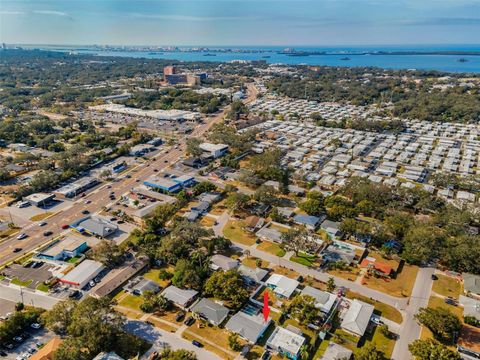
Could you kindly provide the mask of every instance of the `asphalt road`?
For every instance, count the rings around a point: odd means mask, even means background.
[[[50,296],[28,289],[15,286],[8,286],[0,283],[0,290],[1,298],[7,300],[17,303],[18,302],[22,302],[27,305],[31,305],[36,307],[40,307],[48,310],[52,308],[55,304],[61,300],[61,299]]]
[[[134,168],[131,178],[124,178],[120,181],[102,185],[92,191],[88,192],[86,196],[76,199],[73,206],[57,213],[46,220],[49,223],[41,228],[34,226],[23,232],[30,236],[23,240],[17,240],[16,235],[0,243],[0,265],[7,263],[44,245],[62,233],[61,226],[64,224],[69,224],[78,219],[83,210],[87,210],[91,213],[98,212],[104,206],[112,202],[109,198],[111,192],[113,191],[117,197],[143,182],[145,180],[156,173],[154,169],[160,172],[179,160],[184,153],[186,140],[186,136],[174,146],[166,148],[149,161]],[[205,123],[198,125],[188,137],[200,137],[215,123],[221,121],[229,108],[226,108],[214,117],[205,119]],[[42,236],[44,231],[52,231],[53,235],[49,237]],[[12,251],[17,247],[22,248],[21,252],[15,253]],[[246,101],[250,101],[253,97],[254,91]],[[92,202],[85,205],[85,200],[89,200]],[[112,188],[107,188],[108,184]]]

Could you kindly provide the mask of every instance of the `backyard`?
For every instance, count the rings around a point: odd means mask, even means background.
[[[249,246],[255,244],[256,238],[254,235],[244,231],[243,226],[244,226],[243,221],[229,220],[225,226],[223,230],[224,236],[233,242],[240,243],[244,245],[248,245]]]
[[[406,263],[400,273],[398,273],[395,279],[376,278],[375,276],[364,277],[362,283],[368,287],[394,296],[401,297],[407,297],[411,295],[416,278],[418,270],[418,266],[408,265]]]
[[[281,248],[279,244],[267,241],[262,241],[257,247],[258,250],[267,252],[271,254],[279,257],[283,257],[286,253],[284,249]]]
[[[437,294],[443,296],[451,297],[458,300],[460,294],[463,292],[463,287],[461,282],[454,278],[444,275],[438,274],[437,277],[438,279],[433,282],[432,291]]]

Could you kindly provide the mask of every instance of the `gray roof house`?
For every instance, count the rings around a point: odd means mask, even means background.
[[[221,269],[227,271],[235,268],[239,266],[239,261],[225,256],[224,255],[216,254],[211,257],[211,267],[213,270],[217,270]]]
[[[347,360],[351,359],[353,352],[347,348],[344,347],[333,342],[330,342],[328,345],[326,350],[320,360]]]
[[[321,229],[325,230],[331,237],[339,236],[340,235],[340,231],[339,229],[340,223],[338,222],[333,221],[329,220],[325,220],[320,224]]]
[[[144,292],[150,291],[148,292],[158,293],[161,289],[161,288],[158,284],[151,280],[145,278],[141,276],[139,276],[130,281],[125,287],[125,290],[135,295],[142,295],[146,293]]]
[[[310,296],[315,299],[315,306],[320,309],[323,313],[328,314],[332,308],[335,303],[337,296],[331,293],[314,288],[309,286],[305,286],[305,288],[301,291],[301,295],[306,295]]]
[[[251,283],[259,283],[265,278],[268,273],[268,271],[267,270],[256,267],[257,268],[252,268],[244,265],[240,265],[238,268],[239,273],[240,273],[246,282]]]
[[[475,299],[473,298],[460,295],[459,299],[459,303],[463,306],[464,310],[464,316],[472,316],[476,318],[476,319],[480,321],[480,300]]]
[[[226,318],[229,312],[228,308],[227,308],[222,305],[216,303],[211,300],[203,298],[191,308],[192,313],[218,327]]]
[[[468,273],[463,273],[462,275],[464,282],[464,289],[465,293],[469,293],[473,294],[477,296],[480,296],[480,276]]]
[[[179,307],[185,309],[193,302],[198,293],[197,291],[189,289],[181,289],[172,285],[165,288],[162,294],[166,299],[172,302]]]
[[[309,229],[313,230],[317,228],[320,223],[325,219],[325,214],[320,217],[308,215],[303,215],[299,214],[293,217],[294,222],[300,225],[303,225]]]
[[[226,322],[225,328],[232,332],[237,333],[241,337],[246,340],[254,344],[260,339],[272,321],[270,318],[266,322],[263,317],[263,314],[260,313],[256,315],[249,315],[242,311],[240,311],[231,317],[227,323]]]
[[[355,299],[351,303],[349,308],[344,315],[343,320],[341,324],[341,328],[351,333],[359,336],[363,336],[367,328],[374,310],[374,307],[371,305]]]

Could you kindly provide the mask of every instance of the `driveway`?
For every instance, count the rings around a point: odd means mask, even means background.
[[[136,335],[153,344],[152,348],[142,356],[142,359],[146,359],[154,351],[162,351],[163,348],[169,347],[174,350],[179,349],[184,349],[195,352],[196,355],[199,360],[221,360],[218,356],[202,348],[196,347],[189,342],[185,340],[178,335],[154,327],[142,321],[128,320],[125,327],[128,332]]]

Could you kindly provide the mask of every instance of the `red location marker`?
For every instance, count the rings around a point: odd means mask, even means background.
[[[268,294],[265,290],[264,295],[264,299],[263,297],[264,302],[263,307],[263,311],[264,321],[267,322],[268,320],[268,316],[270,312],[269,303]]]

